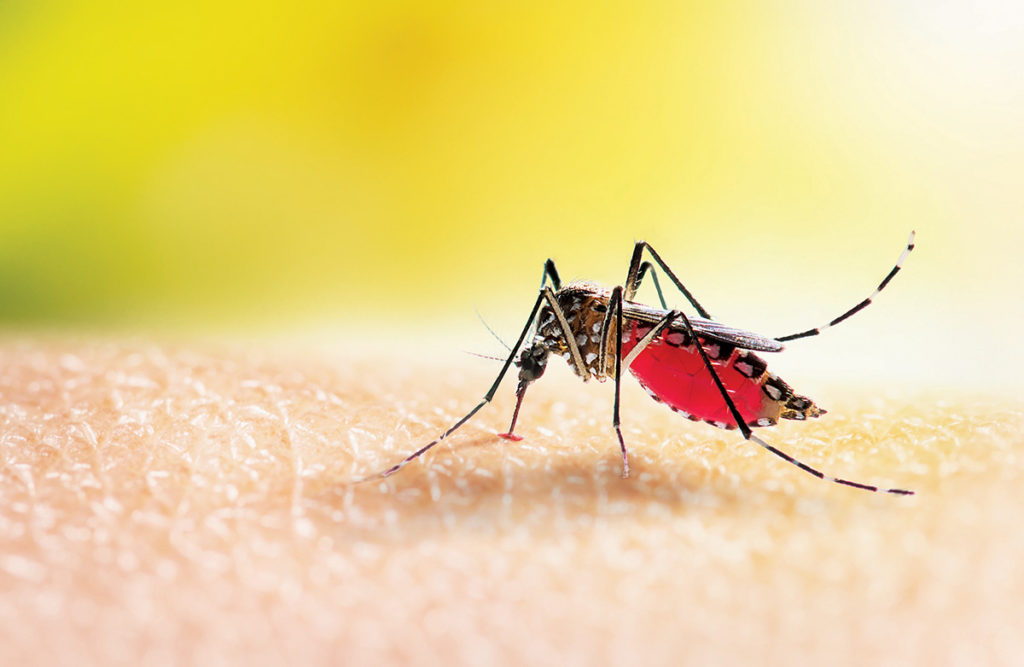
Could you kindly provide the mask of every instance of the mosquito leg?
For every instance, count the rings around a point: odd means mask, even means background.
[[[637,356],[663,331],[668,328],[675,319],[682,315],[681,311],[674,310],[668,312],[643,338],[639,340],[626,357],[622,363],[623,368],[628,369]]]
[[[648,272],[651,275],[662,309],[668,310],[668,307],[657,274],[653,266],[650,262],[645,261],[641,264],[637,278],[637,290]]]
[[[644,337],[636,343],[622,363],[622,367],[628,369],[634,359],[664,330],[669,327],[673,320],[680,315],[680,311],[671,310],[662,319],[658,321]],[[611,322],[616,312],[610,304],[601,328],[599,354],[600,358],[599,375],[603,377],[607,372],[607,348],[612,331]]]
[[[871,295],[828,323],[824,325],[798,333],[778,337],[774,339],[783,342],[818,335],[824,330],[845,320],[869,305],[872,301],[887,285],[900,270],[904,262],[914,248],[915,232],[911,231],[907,244],[896,263]]]
[[[680,316],[688,333],[694,342],[706,368],[710,374],[743,436],[747,440],[751,440],[765,449],[810,474],[821,479],[843,485],[874,492],[885,492],[900,495],[913,495],[914,491],[892,488],[883,488],[835,477],[828,476],[769,444],[752,433],[723,384],[702,345],[693,330],[688,318],[682,312]]]
[[[357,483],[386,477],[396,472],[444,440],[468,421],[481,409],[492,400],[514,359],[517,351],[523,343],[534,322],[544,298],[543,291],[537,298],[525,325],[518,339],[505,360],[501,370],[483,399],[471,410],[437,438],[414,452],[398,463],[377,474],[356,480]]]
[[[579,346],[576,341],[574,333],[562,309],[559,305],[556,297],[552,289],[548,287],[543,290],[542,295],[547,301],[558,322],[569,349],[571,360],[575,367],[577,374],[585,380],[589,377]]]
[[[671,311],[654,326],[634,347],[627,358],[623,361],[622,354],[623,317],[622,312],[622,287],[615,287],[610,297],[608,311],[603,326],[601,340],[602,374],[606,357],[606,341],[611,331],[610,322],[613,312],[615,317],[615,350],[613,424],[620,446],[623,462],[622,478],[629,478],[628,456],[621,430],[620,409],[621,379],[623,369],[628,368],[637,354],[645,348],[681,313],[677,311]]]
[[[549,258],[545,263],[542,278],[541,289],[543,289],[549,280],[557,292],[561,287],[561,280],[557,270],[553,261]]]
[[[560,277],[553,261],[549,258],[545,263],[542,278],[541,293],[557,320],[569,347],[572,361],[580,375],[586,379],[586,373],[582,357],[567,320],[559,304],[552,288],[547,286],[549,279],[555,290],[560,289],[561,285]],[[528,383],[518,385],[516,395],[517,401],[508,432],[497,434],[503,438],[515,441],[522,440],[522,436],[517,435],[514,431],[515,427]]]
[[[628,477],[629,473],[628,459],[620,425],[620,395],[622,370],[628,367],[640,352],[648,346],[681,312],[672,310],[656,324],[642,339],[637,342],[625,360],[622,359],[622,335],[623,328],[622,305],[622,287],[616,287],[610,296],[608,310],[602,325],[600,351],[601,363],[599,368],[602,377],[606,372],[607,354],[607,343],[612,331],[611,321],[614,314],[616,325],[615,330],[615,367],[614,372],[615,388],[613,408],[613,427],[616,431],[623,457],[623,478]]]
[[[609,340],[612,330],[612,322],[618,310],[621,310],[621,287],[615,287],[609,300],[608,307],[603,320],[600,335],[598,373],[599,377],[604,377],[607,373],[607,351]],[[616,296],[619,307],[616,309]]]
[[[623,293],[623,300],[632,302],[643,276],[641,271],[643,251],[647,250],[651,257],[696,310],[700,316],[706,319],[712,319],[710,314],[705,310],[674,273],[650,244],[644,241],[640,241],[635,244]]]
[[[554,312],[561,312],[556,300],[546,294],[551,291],[546,288],[549,280],[556,290],[561,288],[561,280],[554,262],[550,258],[545,262],[542,275],[541,292],[548,301]],[[521,384],[517,389],[516,395],[517,401],[508,431],[504,433],[498,433],[499,437],[514,441],[523,440],[522,436],[517,435],[514,431],[527,386]],[[579,359],[582,364],[581,355],[577,354],[573,359]],[[564,317],[564,313],[560,320],[560,327]]]
[[[549,280],[555,286],[555,290],[560,289],[561,281],[553,260],[548,259],[544,265],[540,289],[543,290]],[[483,318],[479,310],[474,309],[478,318],[491,335],[504,347],[511,352],[512,350],[504,341],[488,324]],[[501,361],[502,359],[470,352],[468,353],[476,356],[494,359]]]
[[[623,465],[622,478],[629,478],[629,469],[628,456],[620,424],[620,402],[622,359],[622,331],[623,327],[622,306],[622,288],[617,286],[612,292],[609,302],[608,316],[614,311],[616,324],[615,331],[615,354],[613,418],[613,427],[616,433],[620,447]],[[602,337],[602,349],[604,346]]]

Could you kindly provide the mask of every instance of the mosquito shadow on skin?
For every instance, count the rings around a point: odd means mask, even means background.
[[[458,443],[448,457],[439,451],[432,460],[415,463],[384,479],[356,484],[339,484],[322,477],[315,501],[348,512],[359,521],[348,522],[349,528],[373,530],[373,526],[392,525],[406,541],[411,535],[424,537],[463,526],[469,531],[481,526],[509,526],[548,515],[565,519],[598,519],[647,512],[654,504],[675,515],[750,502],[755,493],[746,494],[722,473],[705,469],[683,459],[666,463],[648,459],[641,450],[634,453],[631,478],[621,478],[621,459],[616,451],[598,456],[588,447],[558,453],[556,459],[510,464],[489,435]],[[475,456],[484,446],[495,446],[495,455]]]

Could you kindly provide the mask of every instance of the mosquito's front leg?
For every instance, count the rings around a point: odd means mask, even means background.
[[[515,358],[517,351],[522,345],[532,327],[544,299],[543,290],[537,297],[526,323],[518,339],[511,349],[498,375],[481,401],[471,410],[437,438],[414,452],[401,461],[380,473],[356,480],[357,483],[386,477],[396,472],[431,449],[452,434],[470,419],[492,399]],[[520,374],[522,378],[522,368]]]
[[[542,344],[535,342],[529,349],[525,350],[520,360],[520,381],[516,391],[517,401],[508,432],[498,434],[505,439],[517,441],[522,439],[514,431],[527,386],[542,374],[548,352]],[[541,298],[547,302],[547,306],[558,324],[570,353],[570,360],[574,365],[578,374],[585,379],[588,377],[583,358],[574,334],[552,288],[544,285],[541,292]],[[557,281],[557,273],[554,273],[553,281]],[[548,259],[548,263],[553,269],[553,263]],[[530,370],[531,365],[535,367],[535,372]],[[545,277],[549,274],[546,268]]]

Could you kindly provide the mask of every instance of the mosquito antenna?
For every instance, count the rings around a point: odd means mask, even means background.
[[[828,323],[799,333],[777,337],[774,339],[781,342],[819,335],[823,330],[840,323],[871,304],[873,299],[880,293],[900,270],[904,262],[914,248],[915,232],[911,231],[907,244],[896,263],[871,295]]]
[[[495,339],[504,347],[510,352],[513,350],[504,341],[487,323],[484,319],[482,315],[476,307],[473,308],[477,316],[480,321]]]
[[[467,350],[462,350],[463,353],[480,358],[502,362],[506,359],[503,357],[498,357],[479,353]]]

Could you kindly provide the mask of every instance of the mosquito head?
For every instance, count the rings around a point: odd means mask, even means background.
[[[545,373],[548,354],[548,350],[539,344],[536,344],[524,349],[515,363],[519,370],[519,384],[520,390],[525,390],[525,387],[542,376]]]

